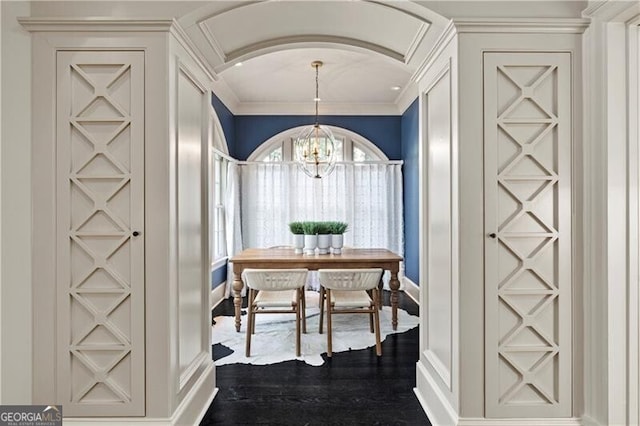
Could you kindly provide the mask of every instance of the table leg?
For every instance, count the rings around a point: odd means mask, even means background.
[[[233,287],[234,297],[235,319],[235,327],[237,332],[239,332],[241,327],[241,316],[242,298],[241,294],[243,287],[243,283],[241,277],[241,272],[234,271],[234,276]]]
[[[383,292],[384,283],[383,278],[384,274],[383,274],[380,279],[378,286],[380,298],[379,296],[378,300],[378,309],[381,310],[382,310],[383,302],[382,298]]]
[[[400,283],[398,279],[398,273],[391,270],[391,276],[389,286],[391,290],[391,294],[390,299],[391,299],[392,315],[392,326],[393,330],[397,330],[398,320],[398,291],[400,287]]]

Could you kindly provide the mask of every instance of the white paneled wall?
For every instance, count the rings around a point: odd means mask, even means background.
[[[177,135],[176,142],[177,164],[177,186],[178,272],[177,279],[180,388],[184,387],[197,369],[211,356],[207,339],[203,339],[203,335],[208,335],[208,315],[204,316],[208,309],[209,286],[207,208],[207,171],[208,161],[202,159],[208,155],[207,122],[209,117],[207,105],[208,93],[203,84],[187,64],[177,62]]]
[[[454,236],[456,224],[452,222],[455,190],[452,185],[451,90],[451,71],[448,63],[424,94],[424,105],[428,156],[427,179],[429,190],[427,205],[428,228],[427,267],[426,312],[427,328],[425,338],[425,355],[447,390],[452,391],[451,375],[453,348],[453,311],[453,290],[456,265],[454,264],[456,253]]]
[[[209,308],[207,140],[209,97],[205,88],[210,76],[193,56],[173,20],[91,22],[95,32],[76,32],[85,20],[23,19],[21,23],[33,33],[35,86],[41,101],[34,110],[34,257],[43,260],[34,264],[34,308],[40,319],[34,329],[34,403],[65,405],[65,423],[89,424],[97,417],[110,424],[130,424],[133,418],[152,418],[155,424],[195,424],[215,395],[215,374],[210,352]]]
[[[440,55],[424,76],[420,84],[420,114],[421,118],[420,137],[420,179],[421,191],[420,226],[421,276],[428,277],[421,283],[420,304],[422,322],[420,359],[417,369],[417,385],[416,392],[434,424],[448,424],[452,416],[450,412],[458,411],[459,392],[458,287],[458,252],[457,129],[457,72],[456,41],[452,30],[442,44]]]
[[[574,142],[580,135],[580,118],[573,113],[582,100],[579,93],[581,37],[586,21],[523,20],[498,22],[487,19],[454,20],[439,43],[424,74],[420,76],[421,104],[421,263],[426,282],[421,283],[421,356],[417,368],[416,392],[434,425],[519,425],[525,418],[533,424],[576,425],[580,400],[575,391],[580,389],[581,352],[573,350],[581,322],[580,288],[573,272],[581,258],[572,211],[581,198],[575,193],[574,171],[582,166]]]

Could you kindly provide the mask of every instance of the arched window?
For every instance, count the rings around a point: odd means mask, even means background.
[[[336,143],[335,152],[337,155],[337,161],[352,161],[356,162],[377,161],[384,161],[389,159],[377,146],[362,136],[343,128],[332,126],[326,126],[331,130],[334,135]],[[255,149],[253,153],[249,156],[248,161],[279,162],[293,161],[293,143],[295,138],[305,126],[298,127],[289,129],[269,139]]]

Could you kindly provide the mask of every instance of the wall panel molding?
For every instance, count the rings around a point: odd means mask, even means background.
[[[453,173],[452,121],[451,74],[450,62],[436,74],[424,93],[426,140],[428,152],[427,179],[429,190],[427,205],[427,259],[428,263],[426,284],[427,302],[425,309],[427,330],[424,351],[427,360],[448,390],[452,390],[451,370],[453,366],[453,349],[454,300],[457,272],[457,257],[456,200],[457,193]]]
[[[518,34],[533,33],[566,34],[581,34],[589,25],[589,20],[578,18],[506,18],[454,18],[453,23],[458,33],[514,33]]]

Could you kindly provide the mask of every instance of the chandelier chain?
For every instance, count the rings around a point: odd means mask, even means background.
[[[318,112],[319,92],[319,79],[318,74],[319,64],[316,64],[315,67],[316,73],[315,82],[316,86],[315,101],[315,125],[317,126],[319,125]]]

